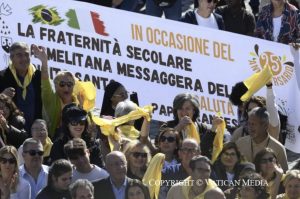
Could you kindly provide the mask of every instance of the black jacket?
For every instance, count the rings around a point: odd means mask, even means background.
[[[198,23],[196,19],[196,16],[194,10],[190,10],[192,11],[188,11],[184,16],[184,17],[181,18],[181,21],[187,23],[191,24],[198,25]],[[218,14],[214,13],[212,13],[214,16],[217,22],[219,30],[225,30],[224,22],[222,16]]]
[[[34,89],[35,95],[35,113],[34,118],[37,119],[41,119],[42,117],[42,108],[41,89],[41,72],[38,70],[37,69],[34,73],[31,81]],[[0,71],[0,93],[4,90],[9,87],[13,87],[16,91],[18,86],[19,87],[12,74],[10,69],[9,68],[3,69],[5,70]],[[17,102],[17,95],[15,95],[13,99],[14,103],[18,106],[16,102]]]

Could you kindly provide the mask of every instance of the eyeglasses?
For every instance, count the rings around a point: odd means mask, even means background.
[[[44,151],[34,150],[27,150],[29,151],[24,151],[24,153],[29,153],[30,156],[37,156],[35,155],[42,156],[44,153]]]
[[[139,157],[143,158],[147,158],[147,153],[136,152],[132,152],[133,157],[135,158],[139,158]]]
[[[198,150],[194,148],[193,149],[189,148],[181,148],[180,150],[185,153],[193,153],[194,154],[198,152]]]
[[[261,159],[260,163],[263,164],[267,164],[269,161],[270,163],[275,161],[275,158],[273,157],[268,157],[270,158]]]
[[[74,126],[81,125],[82,126],[86,124],[86,120],[82,120],[78,121],[70,121],[70,125]]]
[[[73,82],[68,82],[60,81],[58,85],[61,87],[65,87],[66,86],[70,88],[75,85],[74,84]]]
[[[1,156],[0,161],[2,164],[6,164],[8,162],[10,164],[15,164],[16,162],[15,158],[6,158],[2,157]]]
[[[160,139],[161,142],[165,142],[166,141],[170,143],[174,142],[176,140],[175,137],[168,136],[170,137],[165,136],[161,136]]]

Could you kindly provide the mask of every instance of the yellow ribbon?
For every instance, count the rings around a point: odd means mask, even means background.
[[[217,126],[216,133],[213,143],[212,161],[213,164],[222,150],[223,146],[223,142],[224,136],[226,125],[224,120],[222,120],[222,122]]]
[[[159,183],[154,183],[156,182],[160,182],[161,178],[161,173],[165,159],[165,155],[161,153],[157,153],[152,159],[146,171],[142,180],[143,183],[147,185],[150,193],[150,198],[153,199],[157,199],[159,194],[160,187]]]
[[[73,95],[74,95],[77,97],[79,94],[79,98],[82,98],[77,100],[80,100],[78,101],[83,100],[81,105],[82,105],[84,110],[89,111],[95,106],[96,92],[96,88],[93,83],[89,81],[85,82],[80,81],[76,80],[75,83],[73,91]]]
[[[196,140],[198,144],[199,143],[200,145],[200,137],[198,132],[196,128],[196,125],[193,123],[192,123],[188,125],[186,129],[187,131],[187,138],[192,138]]]
[[[48,137],[47,136],[45,145],[43,145],[44,153],[43,157],[46,157],[50,155],[51,149],[53,144],[50,138]]]
[[[119,125],[119,129],[121,130],[122,135],[123,135],[127,138],[132,139],[130,140],[135,140],[140,136],[140,132],[136,129],[135,128],[133,125],[121,125],[120,127]]]
[[[23,84],[22,84],[17,76],[15,68],[12,64],[11,62],[9,65],[9,69],[10,69],[15,80],[18,86],[22,88],[23,89],[22,94],[23,99],[25,100],[27,92],[27,87],[30,83],[32,79],[33,75],[36,70],[36,69],[33,64],[29,64],[27,73],[24,79],[24,80]]]
[[[132,111],[128,114],[117,118],[112,120],[101,118],[97,116],[92,116],[92,120],[95,121],[93,122],[100,126],[101,130],[104,135],[109,136],[111,135],[116,141],[119,141],[121,137],[120,136],[114,129],[122,124],[123,124],[133,120],[136,120],[142,117],[145,117],[147,121],[151,121],[151,114],[153,110],[153,107],[150,105],[148,105],[141,108],[137,106],[136,110]],[[110,144],[112,150],[112,146],[110,142]]]
[[[185,179],[182,183],[181,189],[185,199],[189,199],[189,192],[192,186],[191,184],[193,181],[194,180],[190,177],[189,177]],[[204,197],[205,193],[211,189],[216,188],[217,186],[217,185],[213,180],[209,179],[205,181],[207,184],[205,190],[200,194],[193,198],[194,199],[204,199]],[[197,186],[195,182],[194,185],[195,186]]]
[[[262,71],[259,72],[254,74],[244,81],[243,82],[248,89],[248,90],[241,98],[240,97],[241,101],[246,101],[255,93],[264,86],[271,80],[273,75],[269,66],[270,65],[265,65]]]

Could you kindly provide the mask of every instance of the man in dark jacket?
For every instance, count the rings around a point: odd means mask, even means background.
[[[41,88],[41,74],[30,61],[30,50],[29,46],[25,43],[21,42],[15,42],[10,48],[10,57],[11,61],[8,67],[0,72],[0,91],[4,94],[13,99],[18,108],[24,113],[24,117],[26,121],[26,130],[30,133],[30,128],[34,120],[42,117],[42,111]],[[47,54],[43,51],[36,51],[35,55],[42,63],[42,65],[47,64]]]
[[[181,20],[183,22],[192,24],[206,27],[216,29],[223,30],[225,29],[224,24],[224,20],[223,22],[222,16],[213,12],[215,8],[217,1],[218,0],[198,0],[199,6],[195,10],[189,11],[187,12]]]
[[[109,177],[95,182],[93,184],[95,189],[94,190],[94,198],[99,199],[124,199],[125,197],[125,192],[126,188],[131,181],[134,181],[126,176],[127,170],[127,163],[125,155],[122,152],[118,151],[113,151],[106,156],[106,166],[107,170],[110,175]]]

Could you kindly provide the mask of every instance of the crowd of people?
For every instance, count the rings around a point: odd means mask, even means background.
[[[210,125],[200,122],[200,105],[197,97],[190,93],[179,93],[173,100],[173,120],[162,124],[154,140],[150,139],[152,107],[139,107],[122,83],[111,80],[105,89],[100,115],[97,115],[85,106],[85,96],[74,90],[80,83],[70,71],[60,71],[51,82],[49,75],[48,60],[45,48],[40,44],[28,46],[25,42],[16,42],[11,45],[9,66],[0,72],[0,198],[7,199],[89,199],[93,198],[98,199],[203,199],[300,199],[300,163],[296,164],[292,169],[288,167],[281,117],[275,102],[275,96],[271,81],[266,84],[266,96],[253,96],[245,102],[236,103],[233,94],[229,97],[232,103],[238,106],[239,124],[235,129],[226,130],[223,119],[219,114],[213,117]],[[99,5],[111,6],[130,11],[135,11],[145,2],[147,14],[160,17],[163,11],[166,18],[193,24],[237,33],[291,45],[297,49],[300,36],[300,16],[297,8],[285,0],[272,0],[257,13],[245,9],[244,1],[233,0],[215,8],[219,1],[211,0],[197,0],[195,10],[186,12],[181,19],[181,0],[148,0],[144,1],[130,0],[99,0]],[[31,62],[31,54],[41,61],[41,67],[39,71]]]

